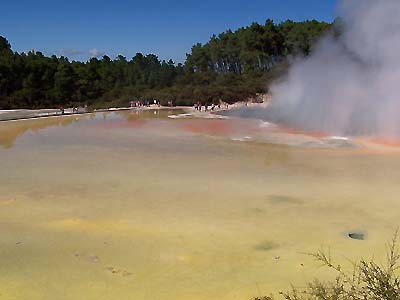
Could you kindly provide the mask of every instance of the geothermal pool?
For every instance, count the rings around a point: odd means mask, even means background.
[[[332,144],[325,138],[296,132],[282,133],[274,127],[256,120],[171,118],[166,116],[181,113],[175,110],[103,113],[0,123],[0,299],[69,299],[107,299],[220,300],[245,299],[289,289],[291,284],[302,287],[315,277],[327,278],[332,275],[305,254],[326,246],[339,264],[363,256],[384,260],[384,243],[391,238],[400,220],[400,155],[395,151],[350,144]],[[364,241],[349,239],[348,232],[362,232],[367,236]]]

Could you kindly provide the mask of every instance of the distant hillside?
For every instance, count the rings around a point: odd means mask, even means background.
[[[309,55],[316,40],[333,25],[319,21],[294,22],[289,20],[276,25],[272,20],[267,20],[263,26],[255,22],[250,26],[212,36],[206,44],[197,44],[193,46],[184,64],[176,64],[171,60],[162,62],[153,54],[145,55],[138,53],[130,59],[120,56],[113,60],[106,56],[101,59],[93,58],[86,62],[69,61],[67,57],[45,56],[39,52],[17,53],[12,51],[11,46],[5,37],[0,37],[0,109],[21,108],[40,108],[77,105],[106,106],[126,106],[130,100],[141,99],[157,99],[164,103],[171,100],[178,105],[190,105],[198,101],[211,103],[221,101],[232,102],[244,99],[266,90],[269,82],[287,70],[287,56]]]

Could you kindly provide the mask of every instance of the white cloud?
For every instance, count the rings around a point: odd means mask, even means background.
[[[59,55],[64,56],[71,58],[76,57],[83,54],[83,51],[77,49],[71,48],[62,48],[57,51],[58,56]]]
[[[103,56],[105,53],[95,48],[94,48],[90,50],[89,49],[89,54],[93,57],[97,57],[95,58]]]

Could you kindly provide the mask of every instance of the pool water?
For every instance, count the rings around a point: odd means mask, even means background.
[[[399,199],[400,157],[396,152],[374,151],[360,147],[307,147],[302,144],[278,143],[279,132],[274,131],[274,142],[258,138],[262,135],[258,121],[237,119],[210,120],[202,119],[172,119],[167,116],[179,112],[172,110],[118,112],[59,117],[0,123],[0,299],[72,299],[144,299],[183,300],[244,299],[289,289],[291,284],[302,287],[315,277],[330,278],[333,274],[323,269],[306,254],[324,247],[329,248],[336,262],[346,264],[347,259],[373,256],[384,259],[384,243],[392,237],[400,218],[400,203]],[[348,238],[348,232],[362,232],[365,236],[364,241]],[[294,133],[296,140],[305,138]]]

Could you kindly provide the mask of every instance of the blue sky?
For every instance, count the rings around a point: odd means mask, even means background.
[[[0,35],[5,36],[10,42],[14,51],[28,51],[32,49],[38,50],[48,55],[52,54],[65,55],[74,60],[86,60],[92,56],[108,55],[113,58],[120,53],[129,59],[137,52],[157,54],[161,59],[172,59],[177,62],[184,62],[186,53],[190,51],[191,46],[198,42],[205,43],[212,34],[217,34],[228,29],[234,30],[240,27],[249,25],[254,21],[263,23],[268,17],[278,22],[288,19],[298,20],[314,19],[329,21],[333,20],[337,0],[210,0],[169,0],[138,1],[116,0],[112,1],[74,0],[66,1],[51,0],[21,1],[3,1],[0,22]]]

